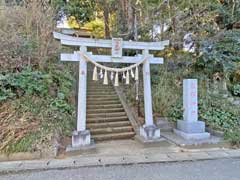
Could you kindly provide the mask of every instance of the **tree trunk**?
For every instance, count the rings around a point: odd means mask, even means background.
[[[105,33],[105,37],[106,39],[110,39],[110,35],[109,20],[109,9],[107,3],[104,3],[104,19]]]
[[[127,19],[128,27],[128,31],[131,37],[132,35],[133,37],[134,29],[134,12],[130,1],[126,2],[128,3],[127,8]]]

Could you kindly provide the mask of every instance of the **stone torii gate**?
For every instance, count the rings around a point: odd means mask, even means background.
[[[154,140],[160,138],[160,129],[155,126],[153,119],[152,104],[151,85],[150,68],[150,64],[163,64],[163,58],[155,57],[151,54],[149,54],[149,50],[155,50],[159,51],[164,49],[168,44],[169,46],[169,41],[153,42],[143,42],[123,41],[119,38],[114,38],[111,40],[94,39],[74,37],[55,32],[54,33],[54,38],[60,40],[62,45],[78,47],[80,48],[80,51],[76,51],[72,54],[61,54],[61,61],[68,61],[79,62],[79,81],[78,98],[77,121],[77,129],[73,132],[72,139],[72,148],[79,148],[91,145],[91,136],[89,130],[86,129],[86,103],[87,81],[87,63],[86,56],[90,58],[96,62],[127,63],[131,64],[133,63],[137,63],[144,58],[146,58],[143,64],[144,96],[145,123],[140,129],[140,136],[147,140]],[[94,55],[90,52],[87,52],[87,47],[106,48],[112,48],[112,56],[106,55]],[[142,54],[137,56],[122,56],[122,49],[129,49],[142,50]]]

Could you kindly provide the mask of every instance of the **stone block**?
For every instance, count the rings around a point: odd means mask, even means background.
[[[188,133],[175,129],[174,128],[174,133],[183,138],[187,140],[199,140],[206,139],[210,138],[210,133],[205,132],[201,133]]]
[[[177,129],[186,133],[204,133],[205,131],[205,122],[201,121],[191,122],[179,120],[177,122]]]
[[[69,156],[83,154],[87,152],[88,154],[91,153],[96,153],[96,146],[93,140],[92,140],[90,144],[82,146],[77,146],[73,147],[72,145],[67,146],[66,151],[67,155],[71,155]]]
[[[158,126],[153,125],[149,126],[143,125],[143,127],[140,127],[140,137],[141,135],[144,139],[149,140],[159,139],[160,137],[160,128],[156,127]]]
[[[96,147],[94,141],[92,140],[91,139],[90,131],[88,130],[84,130],[86,131],[74,131],[72,135],[72,145],[71,145],[66,148],[66,152],[72,154],[85,151],[86,150],[94,150]]]
[[[81,146],[87,146],[91,144],[91,140],[90,131],[88,130],[84,130],[86,131],[74,131],[72,135],[72,147],[75,148]]]

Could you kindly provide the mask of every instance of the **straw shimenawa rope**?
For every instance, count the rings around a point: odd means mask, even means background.
[[[143,58],[141,59],[143,60],[141,60],[135,64],[131,65],[127,67],[121,68],[111,68],[100,64],[91,59],[89,56],[82,52],[79,53],[85,58],[85,59],[93,64],[97,67],[101,69],[108,70],[106,71],[113,72],[125,72],[127,71],[135,68],[146,61],[146,60],[150,58],[152,56],[147,56]]]
[[[151,57],[149,56],[143,57],[142,60],[141,60],[135,64],[131,65],[127,67],[121,68],[111,68],[100,64],[91,59],[87,54],[80,51],[80,55],[87,61],[95,65],[93,73],[93,80],[96,81],[98,80],[98,77],[97,68],[99,68],[102,70],[100,71],[101,73],[103,69],[104,71],[104,79],[103,84],[106,85],[108,84],[108,77],[107,73],[110,72],[111,72],[112,75],[113,71],[115,73],[115,77],[114,86],[119,86],[119,78],[118,76],[121,72],[121,74],[125,74],[126,71],[126,84],[129,84],[129,77],[131,73],[131,77],[135,79],[137,81],[139,78],[138,66],[143,63],[148,59]],[[135,67],[135,75],[133,71],[133,70]],[[102,72],[101,74],[100,72],[101,76],[103,76]],[[130,70],[130,74],[129,72]]]

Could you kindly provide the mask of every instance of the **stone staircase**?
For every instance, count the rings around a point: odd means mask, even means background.
[[[91,133],[92,137],[95,141],[101,141],[121,139],[128,139],[133,138],[135,134],[132,126],[127,116],[118,96],[115,91],[113,86],[109,81],[109,85],[103,85],[102,81],[92,81],[91,78],[92,78],[91,73],[93,72],[89,72],[88,80],[87,93],[87,129],[89,129]]]

